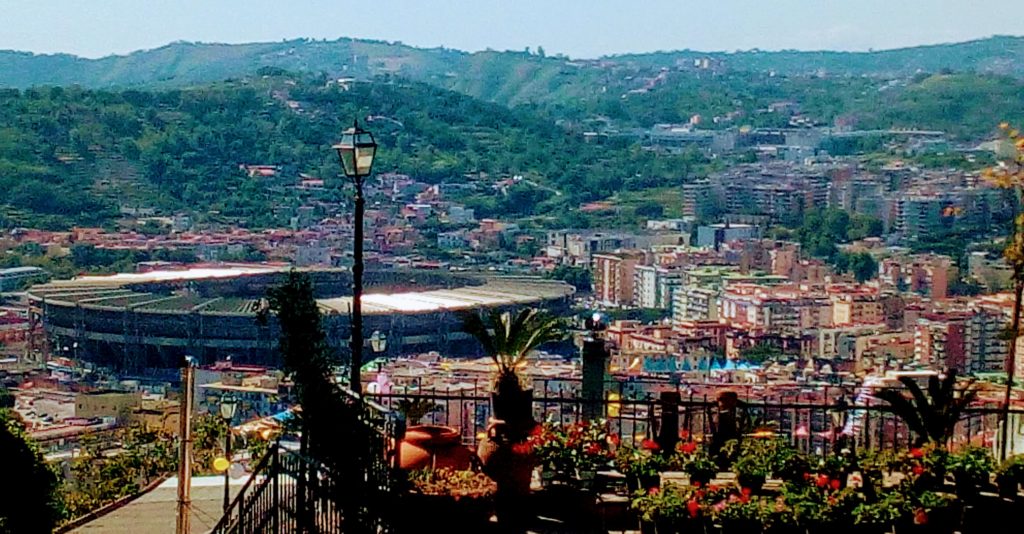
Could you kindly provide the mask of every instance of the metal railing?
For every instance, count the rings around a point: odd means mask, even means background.
[[[709,438],[719,415],[717,394],[725,388],[738,394],[737,416],[741,432],[768,429],[785,438],[795,447],[807,453],[829,454],[837,437],[841,435],[858,448],[895,449],[908,447],[915,437],[906,425],[876,393],[879,388],[843,386],[810,387],[806,385],[772,386],[741,384],[670,384],[666,382],[611,381],[606,383],[603,400],[594,401],[584,400],[578,380],[558,380],[534,381],[534,416],[536,420],[570,423],[583,421],[588,402],[601,404],[599,411],[608,422],[611,432],[618,434],[624,443],[631,444],[661,435],[665,424],[674,424],[678,428],[668,434],[699,439]],[[465,444],[474,445],[485,431],[490,415],[490,398],[486,383],[474,388],[424,389],[373,395],[384,406],[394,409],[402,399],[421,399],[431,401],[437,406],[418,423],[443,425],[458,428]],[[967,445],[989,446],[993,444],[1000,426],[998,407],[979,405],[968,408],[963,414],[950,445],[956,447]],[[1014,409],[1019,427],[1010,430],[1024,436],[1024,410]],[[675,414],[666,420],[666,413]]]
[[[296,533],[335,532],[386,534],[394,531],[391,520],[405,480],[390,462],[394,445],[402,438],[403,426],[386,408],[347,392],[349,412],[339,415],[337,424],[344,428],[351,439],[338,444],[346,460],[334,469],[297,451],[274,444],[253,470],[253,474],[242,488],[211,533],[216,534]]]

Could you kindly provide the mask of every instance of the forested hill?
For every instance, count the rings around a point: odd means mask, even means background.
[[[900,77],[922,72],[936,73],[946,70],[1024,77],[1024,38],[1002,36],[968,42],[859,53],[785,51],[705,52],[693,51],[663,52],[616,56],[589,61],[569,61],[563,57],[543,57],[537,53],[487,51],[472,54],[444,48],[422,49],[396,43],[347,39],[333,41],[299,40],[231,45],[176,42],[160,48],[91,60],[68,55],[36,55],[22,52],[0,51],[0,87],[78,84],[90,88],[111,88],[184,86],[250,75],[263,67],[275,67],[294,72],[323,73],[333,77],[352,76],[360,79],[388,73],[457,90],[475,97],[507,104],[540,100],[554,88],[555,97],[568,96],[607,85],[616,68],[673,69],[703,57],[721,61],[725,68],[735,71],[770,72],[786,75],[828,74],[833,75]]]
[[[74,224],[111,223],[120,206],[155,207],[166,213],[182,210],[201,215],[212,213],[225,220],[254,227],[285,224],[289,206],[300,201],[240,172],[239,164],[278,165],[288,185],[295,185],[299,173],[327,179],[328,187],[340,187],[336,157],[329,147],[356,116],[368,121],[382,147],[375,171],[408,173],[428,182],[459,182],[472,173],[499,177],[519,174],[541,185],[508,197],[513,204],[500,209],[523,214],[605,197],[622,188],[639,189],[681,178],[687,170],[683,156],[660,157],[625,146],[598,146],[584,143],[581,136],[570,135],[539,114],[508,108],[415,82],[387,81],[325,84],[323,80],[281,75],[225,82],[182,90],[109,92],[70,87],[0,90],[0,200],[0,226],[37,226],[61,228]]]

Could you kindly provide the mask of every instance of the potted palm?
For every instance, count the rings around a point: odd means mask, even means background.
[[[495,373],[491,397],[492,413],[486,436],[479,444],[478,453],[485,471],[498,485],[497,505],[500,518],[507,504],[509,512],[508,520],[513,521],[518,517],[513,511],[516,502],[529,493],[529,487],[534,464],[531,447],[527,440],[532,432],[539,428],[532,415],[532,388],[524,385],[519,373],[533,351],[543,344],[563,339],[565,330],[561,321],[535,308],[526,308],[517,313],[493,311],[485,315],[471,313],[464,316],[464,329],[481,344],[484,352],[494,361]]]
[[[889,389],[877,391],[876,396],[888,402],[894,414],[901,418],[915,435],[915,447],[923,447],[926,443],[945,444],[951,438],[964,410],[977,398],[978,391],[972,382],[960,389],[956,388],[957,376],[955,371],[949,370],[943,379],[936,375],[930,375],[926,391],[911,377],[899,377],[904,389]]]

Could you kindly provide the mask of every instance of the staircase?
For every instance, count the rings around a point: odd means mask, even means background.
[[[385,408],[352,395],[351,413],[341,414],[338,424],[352,432],[348,434],[352,439],[337,445],[349,449],[343,457],[352,459],[338,469],[329,469],[321,463],[296,451],[274,444],[256,466],[248,482],[243,486],[225,514],[212,530],[210,534],[229,534],[349,533],[382,534],[394,532],[390,517],[396,512],[404,480],[391,461],[393,445],[401,439],[402,426],[397,418]]]

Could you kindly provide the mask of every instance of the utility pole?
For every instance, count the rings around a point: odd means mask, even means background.
[[[194,383],[194,369],[192,357],[185,356],[182,372],[182,395],[179,416],[180,422],[179,431],[180,435],[179,446],[178,499],[178,510],[176,528],[176,534],[190,534],[191,480],[192,439],[191,424]]]

